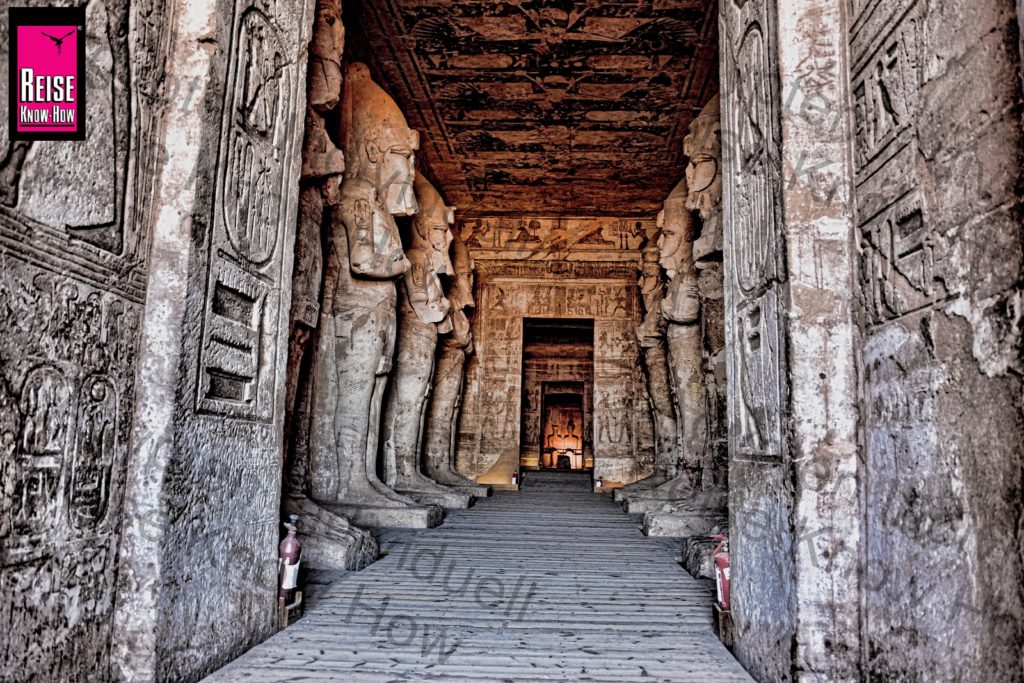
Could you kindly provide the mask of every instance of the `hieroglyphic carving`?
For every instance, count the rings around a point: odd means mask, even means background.
[[[944,299],[948,292],[937,274],[936,257],[944,253],[943,238],[928,228],[917,169],[914,114],[918,105],[918,92],[921,83],[919,6],[914,0],[902,0],[896,3],[865,3],[858,15],[851,40],[851,85],[855,102],[857,194],[859,214],[861,298],[869,323],[878,324]]]
[[[0,349],[0,360],[17,391],[3,401],[6,410],[5,465],[5,502],[0,538],[11,557],[43,551],[48,535],[66,519],[79,531],[97,531],[106,518],[112,499],[112,478],[117,467],[123,463],[123,446],[129,422],[119,408],[121,397],[130,389],[125,364],[132,359],[139,312],[114,296],[91,290],[84,297],[81,286],[41,272],[32,279],[32,285],[0,282],[0,303],[4,311],[4,324],[9,333],[8,345]],[[36,353],[25,356],[25,348],[33,348]]]
[[[265,13],[251,7],[239,16],[233,38],[239,49],[232,53],[228,76],[220,146],[212,243],[200,359],[197,402],[198,410],[262,422],[271,419],[275,403],[272,391],[278,357],[274,340],[279,312],[281,272],[280,239],[290,207],[286,190],[292,180],[285,171],[293,154],[291,129],[296,120],[295,91],[296,67],[286,58],[285,37]]]
[[[613,259],[630,257],[653,232],[655,227],[649,218],[614,218],[572,217],[564,218],[528,217],[517,219],[506,217],[487,217],[463,220],[460,230],[467,244],[478,258],[539,259],[583,259],[590,258]]]
[[[104,376],[93,376],[86,379],[82,386],[77,428],[77,442],[70,476],[69,511],[71,524],[79,529],[94,529],[105,517],[109,505],[112,469],[115,462],[117,443],[117,427],[119,411],[119,396],[113,383]]]
[[[734,0],[722,4],[723,43],[722,86],[723,124],[730,138],[724,148],[723,169],[725,202],[723,212],[726,273],[726,323],[730,373],[728,381],[730,451],[739,456],[782,456],[784,446],[782,421],[784,401],[781,369],[786,349],[775,289],[785,278],[784,252],[781,234],[780,121],[777,65],[773,27],[775,8],[770,0]]]

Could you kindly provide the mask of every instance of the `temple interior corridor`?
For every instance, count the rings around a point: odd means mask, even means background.
[[[763,683],[1024,683],[1024,0],[78,0],[76,8],[14,8],[0,0],[11,30],[0,30],[0,71],[11,75],[0,106],[11,118],[0,140],[0,683],[196,683],[200,681],[744,681]],[[40,54],[76,74],[75,121],[54,130],[32,120],[57,78],[31,61]]]
[[[452,513],[441,528],[422,532],[389,530],[381,540],[386,556],[361,572],[347,574],[329,586],[299,622],[261,644],[209,678],[206,683],[310,681],[443,681],[535,683],[541,681],[667,681],[736,682],[752,680],[712,632],[708,587],[684,572],[675,558],[675,544],[642,536],[637,518],[630,518],[606,496],[593,493],[589,476],[577,473],[538,472],[527,475],[521,492],[500,492],[467,510]]]

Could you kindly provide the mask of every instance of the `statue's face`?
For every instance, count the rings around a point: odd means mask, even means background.
[[[453,238],[449,225],[442,227],[436,227],[430,231],[430,238],[431,244],[436,256],[433,260],[435,263],[435,272],[449,276],[455,273],[449,254]]]
[[[692,216],[685,206],[685,201],[681,198],[670,198],[664,202],[662,234],[658,242],[660,253],[659,262],[671,278],[679,270],[684,250],[693,234]]]
[[[308,97],[311,108],[318,112],[323,113],[334,108],[340,99],[343,79],[341,65],[345,36],[344,24],[341,20],[339,0],[318,0],[316,7],[316,17],[312,42],[310,47],[311,61],[309,78]]]
[[[689,192],[686,204],[688,209],[701,211],[702,216],[707,217],[707,212],[719,204],[722,196],[721,155],[721,124],[718,116],[703,115],[699,117],[691,124],[690,133],[684,140],[684,150],[689,159],[686,175]]]
[[[415,153],[419,148],[417,132],[406,129],[403,136],[397,136],[384,148],[377,150],[370,149],[371,162],[377,156],[379,165],[378,174],[382,185],[378,189],[389,212],[394,215],[407,216],[415,215],[418,210],[414,189],[415,171]]]
[[[660,275],[661,267],[658,262],[646,262],[642,265],[641,272],[645,278],[656,278]]]

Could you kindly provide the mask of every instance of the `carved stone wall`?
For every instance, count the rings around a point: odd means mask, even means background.
[[[610,481],[630,482],[645,475],[653,458],[652,428],[640,370],[635,330],[640,314],[637,289],[635,261],[587,263],[477,260],[477,311],[472,324],[478,352],[468,366],[463,414],[460,422],[456,456],[459,469],[484,484],[508,485],[520,462],[523,317],[594,319],[593,423],[594,475]]]
[[[1013,4],[1008,0],[987,0],[959,8],[915,0],[855,0],[849,30],[851,90],[854,98],[856,194],[860,256],[859,286],[866,497],[864,504],[864,618],[867,676],[876,679],[942,678],[957,670],[964,681],[1019,679],[1024,627],[1024,573],[1020,542],[1021,464],[1021,281],[1020,130],[1021,86]]]
[[[189,83],[195,90],[188,106],[169,106],[161,144],[170,150],[155,181],[160,193],[157,197],[136,395],[137,421],[133,429],[116,612],[119,637],[113,644],[114,678],[125,680],[195,680],[270,634],[274,628],[288,316],[298,200],[307,46],[313,19],[313,2],[279,3],[262,0],[225,0],[177,12],[168,62],[169,82]]]
[[[107,2],[87,3],[86,44],[89,139],[82,142],[10,141],[6,124],[0,130],[0,587],[6,597],[1,608],[0,680],[107,680],[117,577],[117,562],[130,438],[135,412],[133,403],[147,260],[146,236],[151,216],[156,131],[161,123],[155,108],[166,55],[163,2]],[[8,55],[6,30],[1,37],[0,64],[6,74]],[[6,111],[8,91],[1,88],[0,107]]]
[[[786,342],[783,304],[786,276],[782,238],[781,127],[775,0],[726,1],[720,7],[724,201],[725,289],[728,377],[729,484],[730,532],[737,656],[755,676],[763,680],[790,680],[790,646],[795,634],[795,587],[793,582],[792,489],[784,424],[787,395],[785,374]]]

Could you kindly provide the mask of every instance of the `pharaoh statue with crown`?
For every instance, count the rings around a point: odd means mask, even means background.
[[[400,493],[423,503],[432,503],[448,508],[467,508],[472,501],[472,496],[433,481],[422,473],[420,465],[426,414],[439,332],[451,332],[450,307],[440,277],[454,274],[449,252],[452,239],[451,226],[454,222],[454,208],[446,206],[439,193],[424,177],[416,175],[415,190],[419,210],[412,222],[410,247],[405,251],[411,265],[399,284],[399,328],[397,352],[384,412],[383,443],[386,482]]]
[[[392,490],[376,476],[382,402],[391,369],[396,338],[396,280],[411,268],[403,250],[394,216],[412,216],[418,211],[413,188],[418,137],[391,98],[373,81],[365,64],[350,64],[345,75],[341,119],[346,171],[337,202],[329,210],[324,263],[325,273],[317,345],[313,360],[312,421],[308,474],[310,497],[361,526],[431,527],[440,523],[444,511],[438,506],[423,505]]]

